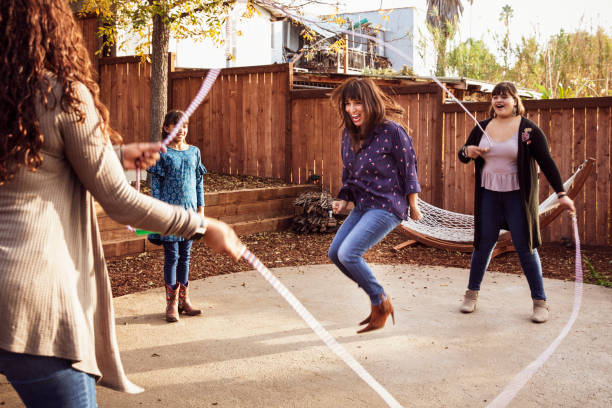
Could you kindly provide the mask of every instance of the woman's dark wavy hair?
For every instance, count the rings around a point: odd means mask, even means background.
[[[104,136],[116,144],[121,142],[121,138],[108,124],[108,111],[99,100],[99,88],[92,76],[90,60],[79,29],[67,0],[7,0],[0,6],[0,76],[2,83],[0,96],[0,186],[11,180],[23,165],[33,172],[42,165],[43,159],[40,151],[45,138],[41,132],[35,109],[36,100],[40,100],[47,109],[53,109],[59,103],[63,112],[76,112],[79,124],[85,120],[85,113],[80,106],[81,102],[77,96],[75,82],[82,82],[92,94],[100,119],[99,125]],[[59,101],[53,96],[52,87],[55,80],[61,87],[62,95]]]
[[[516,105],[514,115],[524,115],[525,109],[516,87],[512,82],[504,81],[499,83],[493,88],[492,92],[492,96],[503,95],[507,95],[511,97],[515,100]],[[492,103],[489,110],[490,117],[496,117],[495,113],[494,108]]]
[[[356,151],[363,140],[368,136],[375,126],[380,124],[387,120],[394,120],[403,125],[402,120],[404,109],[386,94],[369,78],[351,78],[345,81],[332,92],[331,97],[332,103],[337,109],[342,120],[341,124],[349,133],[351,137],[353,147]],[[364,112],[364,125],[360,127],[355,126],[352,121],[350,115],[346,112],[345,108],[347,100],[357,100],[361,101]]]

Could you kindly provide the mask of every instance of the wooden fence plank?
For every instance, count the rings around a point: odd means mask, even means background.
[[[610,164],[611,151],[610,150],[610,142],[608,138],[610,134],[610,123],[611,117],[610,112],[610,108],[598,108],[598,120],[596,150],[597,160],[596,164],[597,178],[595,183],[590,183],[596,185],[596,210],[597,216],[596,220],[597,228],[597,241],[605,238],[608,243],[607,239],[610,231],[609,221],[610,217],[609,210],[609,206],[605,203],[610,196],[611,183],[610,182],[612,171]]]
[[[232,109],[232,100],[231,95],[232,89],[233,75],[226,75],[225,78],[223,99],[224,103],[223,132],[222,139],[224,143],[219,142],[223,147],[224,156],[228,158],[228,162],[226,166],[228,174],[236,174],[236,169],[237,164],[235,155],[236,149],[235,143],[231,136],[231,123],[236,121],[233,116],[234,112]]]
[[[540,109],[539,111],[540,123],[539,127],[543,132],[546,136],[549,143],[551,142],[551,113],[550,109]],[[548,197],[550,193],[548,183],[545,177],[541,171],[539,177],[539,202],[541,202]],[[544,229],[546,230],[541,231],[542,237],[545,242],[550,234],[548,229]]]
[[[571,172],[572,174],[583,161],[588,157],[586,157],[585,116],[585,108],[577,108],[574,110],[573,133],[573,156]],[[584,239],[585,209],[586,196],[584,187],[574,199],[576,211],[577,222],[579,226],[580,236],[582,242]],[[587,182],[588,184],[595,177],[591,176]]]
[[[334,165],[329,168],[330,177],[334,183],[330,184],[329,191],[333,194],[337,194],[342,186],[342,175],[343,169],[341,153],[341,120],[336,109],[330,108],[331,104],[330,100],[327,98],[328,114],[328,122],[330,126],[326,128],[326,134],[331,142],[330,154],[331,160]]]
[[[430,113],[431,139],[432,142],[430,146],[431,152],[432,170],[431,174],[432,196],[432,203],[437,206],[442,206],[444,199],[444,189],[438,187],[444,185],[444,180],[445,174],[443,166],[444,164],[444,148],[443,125],[443,118],[440,110],[443,99],[442,90],[429,94],[432,100]]]
[[[597,151],[597,147],[600,142],[598,141],[597,122],[597,108],[586,108],[586,122],[585,126],[587,135],[589,135],[589,140],[586,147],[586,153],[587,157],[592,157],[598,160]],[[585,230],[584,244],[596,244],[598,236],[597,232],[598,228],[597,223],[598,223],[596,205],[586,207],[584,231]],[[597,203],[597,184],[602,176],[598,171],[596,162],[596,173],[594,177],[587,181],[584,187],[587,200]]]
[[[551,153],[558,167],[563,179],[568,172],[564,170],[570,167],[568,151],[569,153],[573,146],[572,136],[570,132],[572,121],[570,115],[572,114],[571,110],[563,109],[556,109],[551,112],[552,116],[551,121],[551,133],[549,142],[551,145]],[[570,238],[572,235],[570,229],[569,220],[567,216],[563,215],[554,220],[546,229],[547,234],[547,241],[558,240],[562,237]],[[555,192],[548,182],[549,194],[553,194]]]
[[[442,114],[443,119],[444,145],[444,155],[445,159],[444,166],[444,191],[449,192],[453,190],[457,185],[457,175],[456,171],[457,163],[456,156],[451,153],[456,150],[457,141],[456,138],[456,113],[451,113],[447,114]],[[450,194],[445,194],[443,198],[442,208],[450,208],[451,205]]]
[[[428,118],[431,101],[428,94],[419,94],[419,130],[420,136],[416,145],[417,149],[417,157],[422,157],[421,164],[419,169],[420,177],[422,181],[421,186],[422,191],[421,195],[424,200],[431,203],[432,199],[431,195],[432,187],[431,185],[429,147],[430,139],[430,135],[428,127]]]
[[[607,228],[607,238],[606,245],[612,245],[612,107],[606,107],[608,114],[609,120],[607,125],[608,131],[607,140],[608,138],[608,150],[610,153],[609,157],[608,164],[610,170],[607,177],[600,181],[608,184],[608,202],[607,209],[608,207]],[[601,244],[600,240],[596,244]],[[603,196],[601,199],[604,200]]]
[[[473,163],[465,164],[457,160],[456,172],[457,170],[456,182],[453,193],[447,191],[445,195],[450,197],[449,201],[450,205],[449,210],[467,214],[473,214],[473,207],[469,204],[473,201],[469,198],[474,195],[469,189],[469,182],[473,179],[474,175]],[[466,128],[471,126],[465,120],[469,117],[463,112],[456,112],[456,132],[455,137],[457,149],[463,146],[467,140],[466,136]],[[448,153],[452,154],[457,152]]]
[[[210,170],[215,170],[223,173],[227,172],[226,168],[227,162],[219,141],[224,140],[223,135],[223,92],[224,84],[223,77],[220,76],[211,90],[212,94],[211,119],[210,118],[211,126],[208,141],[211,147],[210,151],[213,156],[211,164]]]
[[[271,103],[272,95],[272,87],[271,83],[272,77],[272,73],[264,73],[261,74],[262,78],[262,88],[260,91],[263,96],[263,114],[260,119],[263,125],[264,143],[264,156],[259,157],[260,163],[258,167],[261,175],[270,177],[274,175],[274,163],[277,159],[273,153],[273,144],[271,132],[272,125],[271,121],[273,106]]]
[[[270,73],[268,86],[269,90],[269,105],[270,114],[267,125],[270,133],[271,153],[271,176],[277,178],[285,178],[285,162],[284,157],[286,140],[279,123],[282,123],[281,118],[285,118],[287,106],[284,101],[279,100],[280,93],[278,87],[282,86],[279,81],[282,79],[282,75],[275,73]]]

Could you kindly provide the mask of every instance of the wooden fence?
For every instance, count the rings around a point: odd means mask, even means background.
[[[306,183],[310,174],[321,174],[323,187],[336,194],[340,186],[341,171],[339,118],[328,98],[330,90],[292,90],[292,68],[289,63],[266,66],[224,69],[201,106],[190,119],[189,141],[201,149],[206,166],[210,171],[281,178],[294,183]],[[527,115],[539,125],[549,138],[553,156],[559,165],[563,178],[567,178],[586,157],[596,158],[596,171],[587,181],[577,203],[581,237],[586,244],[612,245],[612,167],[610,154],[612,149],[612,97],[580,99],[526,101]],[[471,214],[473,209],[473,166],[459,163],[455,153],[463,144],[475,123],[455,104],[445,104],[440,90],[435,84],[384,87],[406,110],[405,119],[416,148],[423,199],[437,206],[457,212]],[[112,125],[121,132],[126,142],[148,140],[150,66],[132,57],[98,59],[102,101],[109,107]],[[207,70],[178,70],[169,73],[169,108],[185,109],[200,87]],[[569,218],[564,216],[543,231],[544,241],[557,241],[563,236],[572,236]],[[480,120],[485,118],[489,103],[469,102],[465,106]],[[552,193],[543,177],[540,189],[541,199]]]
[[[219,172],[280,178],[287,179],[288,167],[290,163],[287,152],[287,144],[289,116],[289,92],[291,80],[291,70],[288,64],[277,64],[265,66],[223,69],[210,92],[198,110],[191,116],[189,126],[189,142],[200,147],[207,168]],[[207,72],[206,70],[184,70],[170,73],[170,97],[169,106],[179,109],[185,109],[197,93]]]
[[[141,142],[149,140],[149,121],[151,64],[142,64],[139,57],[118,57],[114,58],[99,58],[100,96],[101,100],[107,107],[109,111],[111,126],[123,136],[125,142]]]

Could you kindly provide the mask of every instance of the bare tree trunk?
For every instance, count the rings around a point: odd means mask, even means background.
[[[445,70],[446,68],[446,49],[447,39],[444,35],[440,35],[440,41],[437,45],[436,69],[435,73],[436,77],[444,77],[446,74]]]
[[[156,14],[153,18],[152,53],[151,59],[152,65],[150,95],[150,128],[149,141],[159,141],[161,138],[161,133],[164,116],[167,110],[168,90],[168,54],[170,30],[169,26],[164,24],[161,16]]]

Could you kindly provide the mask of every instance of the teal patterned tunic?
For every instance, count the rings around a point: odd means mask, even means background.
[[[153,197],[171,204],[179,205],[186,209],[197,211],[197,208],[204,205],[203,175],[207,172],[201,161],[200,149],[191,145],[185,150],[176,150],[168,147],[166,153],[161,153],[160,159],[154,166],[147,170],[151,175],[151,192]],[[170,241],[183,241],[183,238],[176,236],[161,236],[157,234],[150,234],[149,238],[153,240]]]

